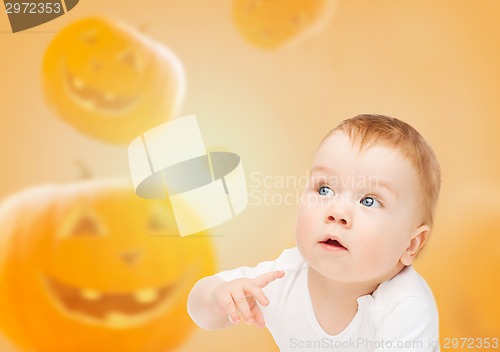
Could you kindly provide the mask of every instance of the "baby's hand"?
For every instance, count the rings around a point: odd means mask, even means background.
[[[259,327],[265,327],[265,322],[262,313],[256,301],[262,306],[266,306],[270,303],[268,299],[261,290],[271,282],[284,276],[284,271],[273,271],[261,275],[253,279],[242,278],[233,280],[217,286],[213,291],[210,297],[210,305],[218,314],[226,314],[234,325],[239,323],[239,312],[248,324],[255,324]]]

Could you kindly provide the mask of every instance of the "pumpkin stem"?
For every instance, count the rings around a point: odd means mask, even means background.
[[[92,173],[86,163],[80,159],[76,159],[74,162],[77,166],[79,170],[80,174],[78,178],[84,180],[92,179],[93,177]]]
[[[146,33],[146,31],[150,25],[150,23],[144,23],[142,24],[137,28],[139,32],[144,33],[142,34]]]

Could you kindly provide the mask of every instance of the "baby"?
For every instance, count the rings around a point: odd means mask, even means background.
[[[439,351],[437,308],[430,288],[412,266],[414,260],[427,241],[433,222],[433,215],[440,187],[440,168],[433,151],[420,134],[410,125],[397,119],[380,115],[360,115],[344,121],[326,135],[316,153],[308,183],[300,202],[296,231],[297,247],[284,250],[277,260],[259,263],[255,268],[243,267],[223,272],[202,279],[195,284],[188,298],[188,312],[197,325],[205,329],[220,329],[236,325],[242,320],[249,324],[268,328],[281,351]]]

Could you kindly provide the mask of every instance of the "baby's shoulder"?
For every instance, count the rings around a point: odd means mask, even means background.
[[[417,273],[413,267],[409,266],[404,268],[400,273],[391,279],[380,284],[378,288],[372,294],[373,298],[369,310],[370,320],[380,336],[394,336],[394,333],[411,334],[424,334],[421,336],[437,337],[438,332],[438,313],[436,304],[431,290],[423,278]]]
[[[285,249],[275,261],[275,270],[294,271],[300,271],[306,267],[306,263],[304,259],[300,253],[297,247]]]
[[[377,306],[384,306],[389,307],[406,302],[410,303],[421,302],[420,304],[426,304],[433,305],[435,304],[433,295],[431,289],[421,275],[411,266],[407,266],[399,273],[391,279],[380,284],[378,288],[374,291],[372,295]]]

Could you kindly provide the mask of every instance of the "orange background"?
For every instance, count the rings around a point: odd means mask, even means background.
[[[145,33],[170,48],[184,64],[187,81],[186,97],[180,116],[196,113],[206,146],[223,146],[241,155],[250,191],[275,193],[276,205],[251,204],[241,215],[213,230],[221,270],[277,257],[282,249],[293,245],[296,205],[279,204],[280,197],[297,192],[293,184],[286,187],[258,188],[250,177],[304,177],[311,162],[314,151],[323,135],[341,120],[363,112],[386,114],[403,119],[415,126],[432,143],[442,167],[443,186],[431,242],[417,264],[435,292],[441,315],[443,336],[464,337],[470,327],[464,320],[477,319],[475,336],[491,337],[495,322],[499,338],[500,322],[481,309],[461,314],[461,302],[452,302],[454,295],[442,279],[456,273],[452,248],[481,247],[481,243],[500,234],[487,226],[476,234],[474,222],[485,208],[493,214],[485,219],[498,229],[496,195],[500,195],[500,167],[499,158],[500,106],[498,95],[500,76],[500,3],[496,1],[448,1],[350,0],[338,1],[334,17],[323,32],[289,47],[269,51],[254,47],[240,36],[231,18],[231,0],[142,1],[138,2],[82,0],[72,11],[53,21],[23,32],[12,34],[5,13],[0,13],[0,159],[3,170],[0,187],[0,198],[37,184],[76,181],[80,173],[76,160],[82,161],[97,179],[128,175],[127,147],[104,143],[81,134],[57,118],[44,102],[41,89],[41,61],[46,48],[58,30],[75,20],[92,15],[101,15],[122,20],[136,27],[146,26]],[[213,332],[196,331],[179,351],[261,350],[274,351],[273,342],[267,331],[245,326],[230,330]],[[470,274],[484,273],[479,266],[500,268],[500,242],[496,241],[485,260],[474,264],[483,252],[465,249],[461,261],[480,268]],[[499,286],[485,274],[473,282],[480,286],[467,303],[475,304]],[[1,338],[0,351],[15,351]],[[469,279],[457,275],[459,281],[466,285]]]

